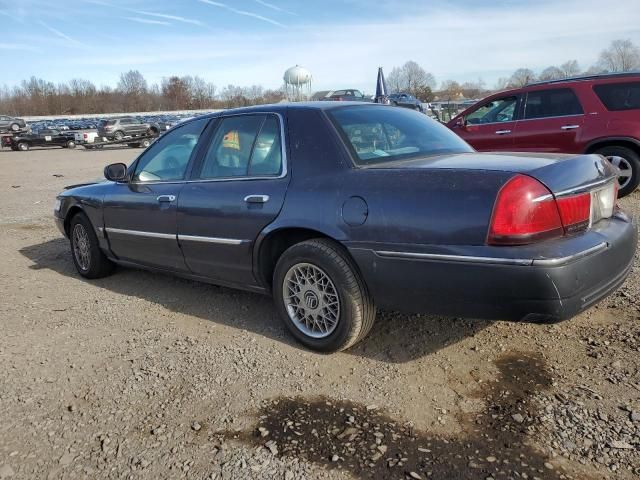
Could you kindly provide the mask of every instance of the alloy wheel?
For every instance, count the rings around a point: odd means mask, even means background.
[[[623,157],[614,155],[615,156],[608,156],[607,159],[615,166],[620,170],[618,176],[619,188],[622,189],[627,186],[630,182],[632,178],[633,173],[631,164],[628,160]]]
[[[324,338],[330,335],[337,327],[340,316],[340,303],[336,287],[327,274],[321,268],[309,263],[299,263],[294,265],[289,269],[284,277],[282,295],[287,312],[290,319],[297,329],[306,335],[313,338]]]
[[[81,270],[85,271],[89,270],[91,263],[90,240],[87,232],[85,228],[82,224],[79,223],[74,226],[73,233],[73,253],[76,261]]]

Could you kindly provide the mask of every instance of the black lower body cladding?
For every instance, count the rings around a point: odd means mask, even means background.
[[[558,258],[540,257],[514,259],[445,255],[415,254],[397,250],[391,246],[368,248],[351,248],[350,252],[361,270],[377,306],[384,308],[414,313],[428,313],[496,320],[529,321],[558,321],[569,319],[602,299],[619,287],[624,281],[631,269],[637,244],[637,224],[623,214],[600,223],[593,236],[596,240],[592,246],[574,254]]]

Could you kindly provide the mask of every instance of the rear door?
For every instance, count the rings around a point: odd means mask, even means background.
[[[178,271],[187,271],[178,242],[176,222],[177,200],[184,185],[187,168],[194,153],[201,134],[210,119],[199,119],[182,125],[161,138],[145,151],[134,164],[131,179],[128,183],[116,183],[104,200],[104,223],[111,250],[121,259],[149,266]]]
[[[465,116],[465,126],[453,126],[454,131],[475,148],[480,151],[510,151],[514,150],[513,134],[516,124],[520,100],[520,95],[509,95],[504,97],[496,98],[483,103]]]
[[[276,218],[282,208],[289,178],[287,174],[283,117],[277,114],[260,113],[226,116],[221,118],[212,133],[209,146],[194,169],[190,180],[180,194],[178,206],[178,238],[188,266],[193,273],[229,283],[256,284],[253,274],[253,249],[256,238],[263,229]]]
[[[527,92],[522,117],[517,123],[513,136],[515,150],[522,151],[564,153],[581,153],[582,149],[579,142],[579,138],[584,122],[584,112],[576,93],[570,88],[552,88],[554,89],[535,90]]]

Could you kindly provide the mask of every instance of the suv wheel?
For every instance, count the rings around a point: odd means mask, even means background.
[[[16,123],[14,123],[10,125],[10,127],[11,131],[16,132],[20,130],[20,126]]]
[[[640,155],[634,151],[626,147],[618,146],[612,146],[599,149],[595,153],[605,156],[612,164],[620,169],[620,173],[618,178],[619,184],[619,198],[626,196],[635,190],[640,183]]]
[[[334,352],[349,348],[367,335],[372,327],[375,319],[376,310],[365,284],[352,261],[339,245],[332,241],[323,239],[314,239],[297,244],[286,250],[279,259],[274,273],[273,284],[273,292],[277,311],[295,338],[310,349],[325,352]]]
[[[119,130],[114,133],[114,139],[118,141],[123,139],[124,137],[124,133],[121,131]]]

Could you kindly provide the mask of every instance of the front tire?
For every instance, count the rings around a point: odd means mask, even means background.
[[[113,272],[114,265],[104,254],[100,248],[98,240],[93,227],[87,216],[83,213],[77,213],[72,219],[70,223],[69,232],[71,251],[74,264],[79,274],[85,278],[94,279],[104,277],[109,275]]]
[[[17,148],[21,151],[28,151],[30,147],[28,143],[24,142],[19,142]]]
[[[633,150],[626,147],[618,146],[610,146],[599,149],[595,152],[605,157],[614,165],[620,169],[620,176],[618,177],[619,185],[619,198],[625,197],[634,191],[640,183],[640,155]]]
[[[18,132],[20,130],[20,126],[16,123],[14,123],[10,125],[10,130],[14,132]]]
[[[292,246],[282,254],[276,266],[273,279],[273,294],[278,312],[287,327],[296,339],[310,349],[323,352],[335,352],[349,348],[367,335],[371,329],[375,320],[376,310],[365,284],[352,260],[341,246],[332,241],[324,239],[313,239]]]

